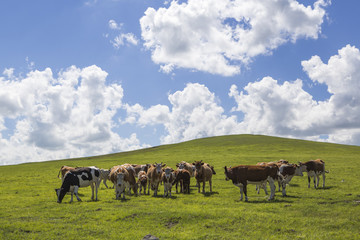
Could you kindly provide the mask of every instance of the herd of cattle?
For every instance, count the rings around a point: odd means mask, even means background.
[[[132,190],[135,195],[147,194],[150,195],[150,188],[153,192],[154,196],[157,196],[160,183],[162,183],[164,188],[164,197],[171,197],[171,192],[172,186],[176,185],[176,193],[178,193],[178,185],[180,185],[180,193],[190,193],[190,178],[195,177],[199,194],[202,182],[202,192],[205,193],[205,183],[209,181],[210,193],[212,192],[212,175],[216,174],[214,167],[207,163],[200,161],[196,161],[192,164],[182,161],[176,165],[177,169],[175,170],[165,164],[161,163],[139,165],[137,164],[126,164],[115,166],[110,169],[100,169],[94,166],[90,167],[75,167],[62,166],[57,177],[61,174],[62,184],[60,189],[55,189],[57,196],[57,202],[61,203],[66,193],[71,192],[71,203],[73,200],[73,193],[79,202],[81,200],[78,195],[78,188],[91,186],[92,190],[92,195],[91,199],[97,200],[98,189],[101,182],[108,188],[106,181],[109,180],[113,183],[113,188],[115,189],[116,199],[125,198],[125,192],[131,193]],[[308,161],[304,163],[292,164],[285,160],[280,160],[276,162],[262,162],[255,165],[241,165],[233,167],[224,167],[225,171],[226,180],[232,180],[233,184],[240,188],[241,201],[245,193],[245,201],[248,201],[247,194],[247,184],[255,184],[258,194],[262,187],[267,195],[267,182],[270,186],[270,200],[274,199],[275,193],[275,182],[278,182],[278,188],[280,192],[282,188],[282,195],[286,197],[286,187],[294,176],[303,176],[303,172],[307,172],[308,178],[308,187],[310,187],[311,177],[313,178],[315,188],[319,187],[319,176],[322,175],[323,179],[323,187],[325,187],[325,164],[322,159]],[[95,191],[95,199],[94,198],[94,189]]]

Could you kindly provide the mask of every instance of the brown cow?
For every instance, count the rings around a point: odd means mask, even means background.
[[[163,169],[162,177],[161,177],[164,187],[164,197],[169,196],[171,199],[171,190],[173,183],[175,179],[175,177],[173,171],[175,170],[171,169],[173,168],[167,167]]]
[[[301,168],[302,172],[307,172],[308,178],[308,188],[310,188],[310,184],[311,178],[312,176],[314,179],[314,188],[318,188],[319,184],[319,175],[322,175],[323,177],[323,188],[325,188],[325,173],[327,173],[327,171],[325,171],[325,163],[323,160],[319,159],[315,160],[311,160],[304,163],[302,163],[300,162],[299,164]]]
[[[60,168],[60,169],[57,177],[60,178],[59,175],[60,177],[60,172],[61,174],[61,178],[63,182],[65,174],[71,170],[75,170],[77,168],[66,166],[65,165]]]
[[[117,199],[119,199],[121,195],[122,194],[123,194],[122,198],[125,199],[125,190],[129,180],[129,174],[125,167],[119,166],[115,166],[111,168],[110,177],[110,179],[113,183],[115,187],[116,200]]]
[[[203,185],[203,191],[201,192],[205,193],[205,182],[208,181],[210,186],[210,193],[212,193],[212,177],[213,173],[210,167],[202,162],[202,160],[200,161],[196,161],[192,164],[195,166],[196,170],[195,175],[195,179],[197,180],[198,190],[199,194],[200,192],[200,184],[202,181]]]
[[[141,192],[143,188],[143,193],[146,194],[146,189],[148,181],[148,179],[147,175],[145,171],[140,171],[138,175],[138,180],[137,184],[138,184],[140,188],[139,191],[139,195],[141,195]]]
[[[161,182],[161,177],[163,172],[162,169],[167,164],[158,163],[154,163],[150,168],[147,173],[148,179],[148,196],[150,193],[150,187],[154,192],[154,196],[157,196],[158,187],[160,182]]]
[[[183,169],[187,170],[190,174],[191,177],[194,177],[195,173],[195,170],[193,165],[184,161],[179,162],[181,163],[176,164],[176,167],[179,169]]]
[[[138,193],[138,185],[136,179],[136,175],[134,167],[130,164],[126,164],[128,163],[121,165],[123,167],[127,170],[129,175],[127,189],[128,187],[128,193],[131,194],[131,188],[136,196]]]
[[[247,194],[247,184],[262,184],[265,182],[269,182],[271,193],[269,199],[270,200],[274,199],[275,193],[275,188],[274,181],[277,177],[278,167],[268,166],[246,165],[239,165],[239,166],[228,168],[225,165],[225,171],[226,181],[231,179],[234,185],[240,188],[241,200],[243,199],[243,191],[245,194],[245,201],[248,201]]]
[[[176,184],[176,193],[178,193],[178,183],[180,183],[180,192],[183,193],[189,193],[190,195],[190,181],[191,177],[190,172],[184,169],[178,169],[176,170],[175,171],[175,179],[174,184]]]
[[[136,164],[132,164],[132,166],[135,170],[136,175],[138,175],[140,171],[144,171],[147,172],[151,165],[152,164],[142,164],[144,165]]]

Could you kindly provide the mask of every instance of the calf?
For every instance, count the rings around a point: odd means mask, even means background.
[[[174,184],[176,184],[176,193],[178,193],[178,183],[180,183],[180,192],[183,193],[189,193],[190,195],[190,180],[191,176],[189,172],[190,171],[188,171],[184,169],[177,169],[175,172],[175,179]]]
[[[164,197],[169,196],[171,199],[171,190],[173,183],[175,179],[175,177],[173,173],[174,170],[172,168],[168,167],[166,167],[163,171],[161,179],[163,183],[164,187]]]
[[[129,174],[125,167],[119,166],[114,166],[111,170],[110,175],[110,179],[113,183],[115,187],[116,200],[117,199],[119,199],[122,193],[122,199],[125,199],[125,193],[126,185],[128,185]]]
[[[154,196],[157,196],[158,187],[160,182],[161,182],[162,172],[163,174],[162,167],[165,167],[165,164],[159,163],[154,163],[149,169],[147,173],[148,179],[148,196],[150,193],[150,187],[154,192]]]
[[[307,172],[308,178],[308,188],[310,188],[310,184],[311,178],[312,176],[314,179],[314,188],[318,188],[319,184],[319,176],[322,175],[323,177],[323,188],[325,188],[325,173],[328,171],[325,171],[325,163],[323,160],[319,159],[315,160],[311,160],[304,163],[302,163],[300,162],[299,164],[301,168],[302,172]]]
[[[240,165],[235,167],[231,168],[224,167],[225,171],[226,180],[232,180],[234,185],[240,188],[241,200],[243,199],[243,193],[245,193],[245,201],[248,201],[247,194],[247,184],[262,184],[269,181],[271,192],[269,199],[270,200],[274,199],[275,193],[275,189],[274,180],[278,177],[277,173],[279,168],[271,166],[245,165]]]
[[[143,188],[143,193],[146,194],[146,187],[148,182],[148,178],[146,172],[144,171],[140,171],[138,175],[138,179],[137,184],[138,184],[140,188],[139,191],[139,195],[141,195],[141,192]]]
[[[100,170],[95,167],[86,167],[84,168],[79,168],[72,170],[68,171],[65,175],[60,189],[55,189],[58,198],[57,203],[61,203],[64,197],[67,192],[71,192],[71,197],[70,204],[73,200],[73,195],[74,193],[78,201],[82,201],[81,200],[78,195],[78,188],[83,187],[91,186],[92,190],[92,195],[91,199],[94,200],[94,185],[96,194],[95,200],[97,201],[97,197],[98,189],[100,182]]]
[[[100,169],[100,184],[102,180],[103,182],[107,189],[108,187],[106,183],[106,182],[109,178],[110,170],[111,169]]]
[[[200,184],[202,181],[203,185],[203,189],[202,192],[205,193],[205,182],[208,181],[210,186],[210,193],[212,193],[212,177],[213,173],[211,169],[207,164],[205,165],[202,161],[197,161],[192,164],[196,167],[195,178],[197,180],[198,190],[199,194],[200,192]]]
[[[301,170],[301,167],[295,164],[284,164],[279,167],[279,171],[278,174],[280,178],[279,180],[280,180],[282,187],[282,195],[285,196],[286,196],[286,185],[289,184],[289,183],[294,176],[303,176],[303,174]]]

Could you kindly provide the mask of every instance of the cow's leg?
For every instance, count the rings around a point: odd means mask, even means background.
[[[313,177],[314,178],[313,183],[314,181],[314,187],[316,190],[317,186],[316,182],[317,176],[315,173]]]
[[[243,184],[243,191],[245,195],[245,201],[247,202],[248,201],[247,192],[247,184]]]
[[[310,176],[308,174],[308,188],[310,188],[310,184],[311,180]]]
[[[210,193],[212,193],[212,180],[210,178],[209,182],[210,188]]]
[[[71,196],[70,203],[73,202],[73,192],[71,192]]]
[[[276,188],[274,183],[274,179],[270,178],[268,180],[270,187],[271,192],[270,195],[269,200],[270,200],[274,199],[275,193]]]
[[[206,183],[204,179],[203,182],[203,188],[202,193],[205,194],[205,184],[206,186],[205,182]]]
[[[240,189],[240,201],[244,200],[243,199],[243,186],[241,185],[237,187],[241,188]]]
[[[260,188],[260,186],[264,189],[265,194],[268,195],[267,188],[267,184],[265,183],[267,182],[263,183],[258,187]]]
[[[148,186],[148,193],[146,194],[150,195],[150,193],[151,181],[149,179]]]
[[[325,188],[325,170],[322,174],[323,178],[323,188]]]
[[[286,196],[286,182],[283,181],[282,184],[282,195],[283,197]]]
[[[77,186],[75,186],[74,189],[74,193],[77,198],[78,201],[83,201],[79,198],[78,194],[78,191],[79,187]],[[72,197],[71,200],[72,202]]]
[[[197,181],[198,191],[199,194],[200,192],[200,181]]]
[[[91,185],[92,193],[91,200],[94,200],[94,186],[95,182],[92,182]]]
[[[258,185],[256,185],[256,190],[259,195],[260,192],[260,186]]]
[[[108,187],[106,183],[107,180],[106,177],[103,181],[103,182],[106,187],[107,189]]]
[[[170,185],[169,188],[169,193],[171,199],[171,191],[172,185]]]
[[[282,185],[282,184],[280,180],[276,181],[278,182],[278,190],[280,193]]]

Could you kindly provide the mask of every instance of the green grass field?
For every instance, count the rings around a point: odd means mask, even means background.
[[[0,239],[141,239],[148,233],[164,239],[360,239],[360,147],[253,135],[235,135],[201,139],[172,145],[167,145],[136,151],[93,157],[34,163],[0,167]],[[54,189],[60,187],[62,181],[56,177],[61,165],[76,166],[96,166],[102,168],[109,168],[115,165],[126,163],[146,163],[163,162],[174,169],[176,163],[183,161],[192,162],[196,160],[202,160],[214,165],[217,174],[213,176],[213,193],[204,195],[197,192],[194,179],[191,181],[191,195],[176,194],[173,187],[173,198],[162,198],[164,187],[160,186],[160,197],[127,195],[125,201],[115,199],[114,189],[108,189],[102,184],[98,194],[99,202],[90,201],[91,188],[82,188],[78,191],[83,202],[77,202],[75,196],[73,203],[69,204],[70,196],[66,195],[61,205],[57,203]],[[326,187],[317,189],[307,187],[307,177],[294,177],[287,189],[288,197],[282,197],[280,192],[276,192],[275,201],[269,201],[262,190],[258,196],[253,185],[248,186],[249,202],[239,201],[240,196],[239,189],[225,179],[223,167],[284,159],[294,162],[322,158],[326,163],[326,169],[330,171],[326,176]]]

